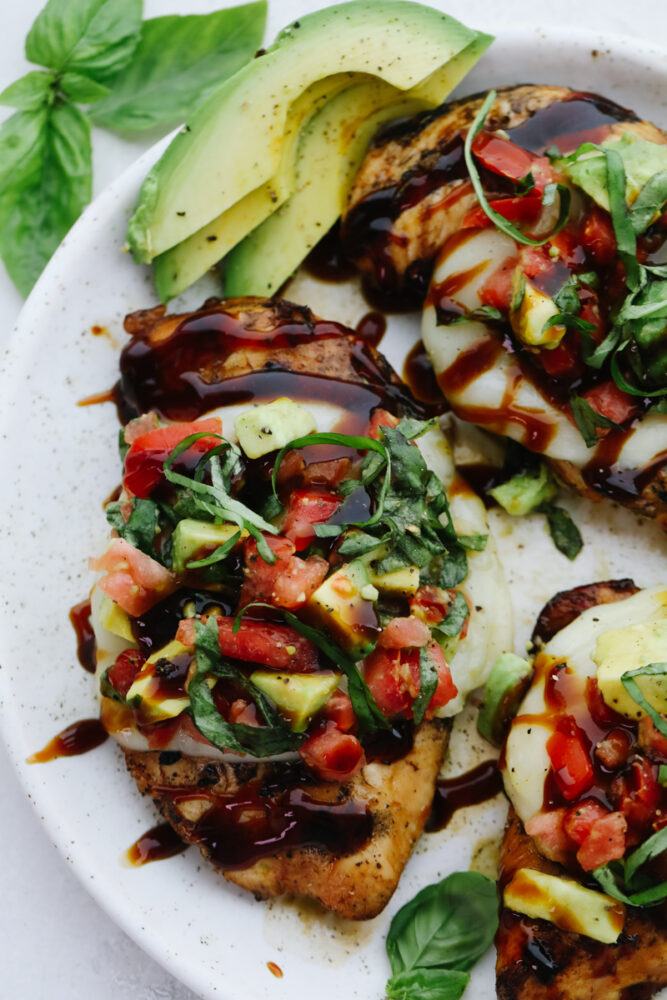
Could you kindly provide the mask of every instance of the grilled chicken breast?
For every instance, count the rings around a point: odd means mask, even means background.
[[[258,860],[248,867],[230,871],[216,856],[217,841],[207,826],[207,816],[218,814],[231,797],[258,783],[265,790],[289,788],[292,777],[291,764],[281,762],[257,764],[214,763],[204,758],[181,758],[166,765],[160,762],[160,753],[126,751],[127,766],[142,792],[152,797],[157,807],[185,841],[201,845],[202,852],[227,879],[263,898],[289,893],[311,897],[344,918],[356,920],[370,919],[382,910],[394,892],[403,869],[430,813],[435,781],[443,761],[449,734],[449,721],[425,722],[415,733],[414,745],[399,759],[385,762],[381,757],[365,766],[357,777],[347,784],[311,781],[305,785],[313,812],[321,802],[324,813],[331,805],[343,819],[357,815],[358,823],[346,845],[342,825],[339,846],[347,846],[348,852],[328,848],[318,840],[284,848],[280,846],[281,831],[277,820],[273,841],[267,850],[257,847]],[[275,809],[283,791],[262,799],[267,810]],[[252,816],[242,837],[252,837]],[[169,794],[171,787],[178,793],[174,797]]]
[[[563,930],[547,920],[529,917],[503,906],[496,940],[497,952],[496,974],[498,1000],[639,1000],[647,1000],[667,984],[667,909],[664,904],[646,909],[627,907],[623,931],[615,944],[605,944],[584,935]],[[532,640],[541,648],[589,609],[626,600],[639,592],[633,581],[627,579],[590,584],[557,594],[540,613]],[[510,808],[501,851],[499,879],[501,893],[519,869],[529,869],[555,876],[574,877],[571,863],[566,866],[540,852],[541,841],[529,836],[515,808]],[[516,790],[512,746],[508,743],[509,794]],[[538,749],[533,745],[533,769],[541,781],[542,763]],[[542,721],[538,713],[534,716],[525,716],[534,733]],[[525,703],[519,710],[518,720],[527,709]],[[568,648],[575,649],[574,640],[568,639]],[[656,877],[664,878],[664,871]]]
[[[314,898],[343,917],[366,920],[380,912],[391,896],[430,811],[436,779],[446,751],[449,732],[448,718],[429,718],[416,727],[401,715],[386,738],[381,734],[365,742],[363,767],[346,781],[326,780],[304,766],[296,750],[261,759],[228,751],[207,741],[178,702],[178,714],[157,727],[145,724],[130,704],[102,695],[102,720],[123,748],[129,772],[185,841],[196,844],[227,879],[263,898],[289,892]],[[132,338],[122,355],[117,397],[120,411],[129,417],[156,410],[165,420],[190,421],[224,403],[287,396],[346,406],[345,426],[366,434],[371,414],[380,406],[391,426],[396,414],[420,415],[422,410],[382,356],[344,327],[315,318],[308,309],[286,302],[255,299],[210,301],[192,315],[168,316],[162,307],[129,315],[125,325]],[[468,574],[461,584],[470,611],[467,631],[449,647],[446,664],[455,686],[437,715],[451,716],[462,707],[467,692],[482,683],[495,659],[511,642],[511,607],[492,538],[483,550],[468,553]],[[451,492],[450,511],[456,532],[475,535],[488,533],[483,504],[456,473],[450,447],[440,429],[432,429],[416,442],[427,466]],[[151,650],[171,641],[189,596],[188,587],[203,587],[188,578],[172,585],[186,588],[174,594],[176,613],[166,599],[152,619],[161,638],[147,633]],[[127,633],[112,635],[101,625],[99,587],[92,596],[98,647],[98,679],[127,651]],[[212,592],[197,596],[203,609],[220,604],[223,616],[234,614],[240,594],[214,583]],[[328,492],[319,479],[309,480],[308,469],[330,472],[326,454],[319,454],[310,466],[287,461],[298,488],[307,485]],[[244,468],[259,496],[270,475],[270,452]],[[252,566],[239,551],[235,571],[248,584]],[[408,593],[393,596],[397,618],[408,613]],[[154,418],[139,418],[137,434],[155,427]],[[186,681],[168,696],[187,700]],[[294,555],[289,566],[302,573],[306,561]],[[168,656],[159,669],[169,678]],[[322,555],[309,558],[328,569]],[[223,408],[223,429],[232,430]]]

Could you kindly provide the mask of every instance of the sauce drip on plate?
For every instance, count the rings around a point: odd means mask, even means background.
[[[108,737],[107,733],[99,719],[90,718],[81,720],[72,724],[58,734],[41,750],[27,758],[27,763],[45,763],[61,757],[76,756],[87,752],[102,744]]]

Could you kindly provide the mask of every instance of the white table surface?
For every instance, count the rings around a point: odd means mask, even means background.
[[[193,995],[143,953],[89,897],[50,842],[4,754],[0,748],[0,799],[3,808],[0,829],[0,953],[2,966],[0,996],[20,1000],[177,1000],[195,1000]],[[585,0],[559,0],[559,4],[547,5],[521,0],[505,0],[500,6],[490,0],[450,0],[447,10],[471,26],[484,28],[498,20],[499,10],[508,23],[536,23],[572,26],[644,37],[667,46],[667,6],[659,0]],[[23,40],[43,0],[0,0],[0,90],[30,68],[23,57]],[[155,135],[129,139],[101,132],[94,132],[94,194],[98,193],[159,136]],[[0,349],[5,344],[23,303],[0,264]],[[224,0],[145,0],[145,16],[173,13],[206,13],[224,4]],[[290,16],[294,5],[283,0],[270,0],[269,38]],[[10,112],[2,108],[0,120]],[[568,83],[555,77],[554,83]]]

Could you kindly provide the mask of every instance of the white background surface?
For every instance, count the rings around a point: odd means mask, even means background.
[[[15,1000],[80,1000],[193,1000],[194,995],[175,981],[132,943],[86,894],[48,840],[4,756],[0,750],[0,788],[3,820],[0,825],[0,957],[2,966],[0,997]],[[667,45],[667,8],[657,0],[633,0],[632,4],[599,0],[562,0],[548,10],[528,0],[504,0],[501,8],[487,0],[450,0],[448,11],[476,28],[495,26],[500,8],[508,23],[534,23],[539,17],[544,25],[584,27],[639,36]],[[23,59],[23,40],[42,0],[0,1],[0,90],[29,68]],[[98,192],[155,140],[155,134],[129,140],[104,133],[94,134],[94,193]],[[5,344],[22,303],[3,271],[0,275],[0,347]],[[221,0],[145,0],[146,16],[168,13],[203,13],[219,7]],[[295,4],[283,0],[271,0],[270,35],[291,16]],[[554,72],[554,83],[568,83]]]

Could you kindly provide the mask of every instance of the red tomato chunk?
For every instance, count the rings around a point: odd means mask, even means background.
[[[364,750],[358,739],[353,735],[341,732],[334,722],[328,722],[324,729],[317,731],[304,742],[299,749],[299,753],[305,764],[324,780],[336,782],[348,781],[358,774],[365,762]]]

